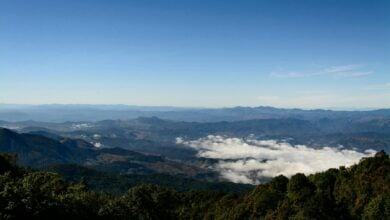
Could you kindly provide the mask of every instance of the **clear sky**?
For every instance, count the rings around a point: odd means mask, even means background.
[[[267,105],[282,107],[316,108],[320,107],[347,108],[353,107],[364,108],[390,107],[390,1],[328,0],[319,1],[309,0],[277,1],[213,0],[141,1],[99,0],[0,0],[0,103],[15,103],[34,104],[57,103],[159,105],[211,107],[230,106],[254,106]]]

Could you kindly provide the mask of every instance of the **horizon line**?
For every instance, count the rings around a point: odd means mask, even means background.
[[[317,110],[338,111],[365,111],[386,110],[390,110],[390,107],[284,107],[280,106],[260,105],[242,105],[220,106],[188,106],[166,105],[140,105],[134,104],[112,103],[108,104],[108,103],[52,103],[26,103],[28,104],[22,103],[0,103],[0,106],[4,105],[15,106],[37,107],[52,106],[108,106],[120,106],[124,107],[155,108],[166,108],[189,109],[197,109],[201,110],[212,109],[221,109],[244,108],[269,108],[291,110],[291,109],[304,110]]]

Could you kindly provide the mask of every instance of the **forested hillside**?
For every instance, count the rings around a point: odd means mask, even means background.
[[[149,219],[295,219],[390,219],[390,158],[384,151],[377,153],[374,157],[362,159],[359,164],[347,168],[343,167],[308,176],[298,173],[289,179],[283,176],[277,176],[268,183],[259,185],[253,190],[242,196],[229,193],[210,191],[202,191],[180,192],[154,185],[143,185],[131,188],[126,192],[118,196],[91,191],[83,181],[77,184],[66,181],[54,172],[36,171],[17,166],[15,157],[8,155],[0,155],[0,219]]]
[[[8,129],[0,128],[0,151],[6,153],[17,154],[20,165],[36,168],[48,167],[61,164],[76,164],[95,168],[96,169],[119,174],[148,174],[163,173],[175,175],[179,175],[201,179],[205,179],[213,175],[211,172],[194,166],[169,160],[157,155],[148,155],[120,148],[98,148],[87,142],[79,139],[62,138],[58,140],[35,134],[20,134]]]

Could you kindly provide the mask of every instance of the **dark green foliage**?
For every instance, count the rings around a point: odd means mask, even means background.
[[[282,176],[278,176],[274,178],[267,184],[258,185],[255,189],[246,195],[242,200],[238,202],[230,213],[230,217],[234,219],[258,219],[265,216],[270,213],[278,207],[279,203],[285,199],[288,181],[286,177]]]
[[[362,159],[359,164],[348,168],[333,169],[308,176],[299,173],[288,179],[283,176],[274,177],[269,183],[259,185],[253,190],[242,196],[229,193],[210,191],[198,191],[180,192],[160,186],[147,184],[130,188],[123,193],[115,196],[105,193],[91,191],[87,180],[82,178],[76,183],[66,181],[54,172],[32,171],[15,166],[15,156],[0,155],[0,219],[158,219],[330,219],[365,219],[369,220],[390,219],[390,160],[386,152],[378,152],[375,157]],[[82,172],[92,172],[88,170]]]
[[[138,219],[142,220],[151,219],[172,219],[176,216],[175,213],[175,208],[180,205],[180,198],[179,193],[163,188],[153,185],[145,185],[141,186],[132,188],[125,193],[121,196],[116,198],[111,201],[100,210],[100,215],[106,218],[123,219]]]
[[[17,170],[16,165],[17,157],[16,155],[4,154],[0,154],[0,174],[2,174],[7,171],[11,171],[15,172]]]
[[[94,169],[76,165],[66,164],[68,165],[57,165],[45,168],[46,170],[58,173],[67,180],[73,182],[80,182],[82,178],[91,190],[101,192],[108,192],[115,195],[122,194],[130,188],[144,184],[153,184],[173,189],[181,192],[193,190],[203,190],[212,191],[229,192],[237,194],[243,194],[254,188],[253,185],[245,184],[240,184],[228,182],[215,182],[201,181],[184,177],[165,174],[159,174],[139,175],[135,174],[129,175],[115,175],[111,173],[99,171]]]
[[[300,205],[313,195],[315,190],[315,187],[304,174],[298,173],[291,177],[291,178],[288,184],[287,194],[288,198],[292,201],[297,205]]]
[[[386,192],[386,194],[378,196],[378,197],[371,200],[369,204],[365,207],[363,215],[363,219],[371,220],[384,219],[390,219],[390,194]]]

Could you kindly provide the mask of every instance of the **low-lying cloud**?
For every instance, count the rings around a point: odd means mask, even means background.
[[[367,149],[364,153],[347,149],[327,147],[316,149],[303,145],[292,145],[286,142],[281,142],[274,140],[257,140],[253,138],[246,139],[225,137],[216,135],[210,135],[196,140],[185,140],[179,137],[175,140],[179,144],[183,144],[197,150],[198,152],[197,156],[203,158],[217,159],[219,161],[211,167],[219,172],[223,178],[233,182],[244,183],[258,184],[262,179],[282,175],[290,176],[298,172],[308,174],[326,170],[330,168],[337,168],[340,166],[349,166],[355,164],[363,157],[372,156],[376,151]]]

